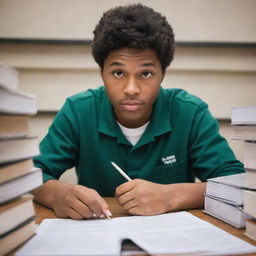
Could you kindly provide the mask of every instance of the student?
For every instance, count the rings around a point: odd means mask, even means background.
[[[78,219],[88,218],[95,214],[100,217],[111,216],[108,204],[103,197],[115,196],[122,207],[133,215],[152,215],[186,209],[203,207],[204,196],[207,178],[244,172],[243,166],[236,158],[224,138],[219,135],[217,122],[208,111],[207,104],[200,99],[180,89],[164,89],[160,86],[166,71],[174,56],[174,34],[165,17],[151,9],[140,4],[111,9],[105,13],[95,28],[92,46],[92,53],[95,60],[99,65],[104,86],[75,95],[67,99],[64,105],[53,121],[48,133],[40,145],[41,154],[34,159],[35,165],[43,169],[44,184],[34,192],[35,200],[53,209],[59,217]],[[61,174],[75,165],[78,178],[78,185],[72,185],[57,181]],[[133,181],[126,181],[111,165],[111,160],[120,166]],[[195,176],[203,182],[194,183]]]

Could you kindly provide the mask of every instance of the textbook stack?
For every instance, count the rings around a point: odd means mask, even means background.
[[[245,228],[245,215],[243,207],[244,203],[244,194],[246,191],[256,193],[256,182],[252,180],[248,180],[245,173],[240,173],[242,174],[238,174],[208,179],[206,190],[205,199],[205,208],[204,212],[225,222],[237,228]]]
[[[18,72],[4,64],[0,63],[0,224],[0,255],[4,255],[20,245],[32,236],[35,231],[35,227],[34,218],[35,214],[32,201],[32,196],[28,192],[38,187],[42,184],[42,177],[41,170],[33,167],[33,163],[32,158],[39,153],[37,138],[29,135],[29,126],[30,116],[36,113],[36,102],[34,97],[28,94],[22,93],[17,91],[18,85]]]
[[[246,233],[248,236],[256,238],[256,106],[254,107],[238,107],[232,109],[231,123],[234,129],[234,135],[231,139],[243,140],[244,146],[244,164],[246,172],[244,174],[240,174],[210,179],[208,180],[205,198],[205,212],[226,222],[238,228],[244,228],[246,225]]]
[[[232,109],[232,116],[231,121],[234,128],[234,135],[232,139],[243,140],[244,146],[244,164],[246,172],[245,177],[246,181],[251,183],[256,184],[256,106],[249,106],[247,107],[238,107]],[[244,212],[247,214],[245,222],[246,230],[245,234],[252,239],[256,240],[256,191],[244,191]]]

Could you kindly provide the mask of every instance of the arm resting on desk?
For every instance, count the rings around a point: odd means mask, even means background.
[[[152,215],[181,210],[200,208],[202,208],[204,204],[204,194],[206,190],[206,183],[186,183],[168,184],[166,185],[154,183],[145,180],[139,179],[135,179],[135,180],[127,182],[119,186],[116,190],[116,197],[121,206],[131,214],[138,215]]]
[[[106,202],[95,190],[79,185],[73,185],[64,183],[57,180],[49,180],[39,188],[33,191],[34,199],[38,202],[54,210],[58,217],[66,218],[79,219],[90,218],[94,214],[100,217],[107,217],[111,215],[108,204]]]

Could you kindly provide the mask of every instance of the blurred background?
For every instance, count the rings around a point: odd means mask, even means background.
[[[0,0],[0,60],[19,71],[20,91],[31,93],[37,96],[38,106],[38,114],[32,118],[31,129],[33,134],[39,135],[39,141],[44,137],[52,120],[64,102],[67,97],[79,92],[102,85],[98,67],[92,58],[90,46],[94,28],[104,11],[116,6],[139,2],[155,9],[167,17],[175,32],[177,44],[175,58],[168,70],[162,86],[168,88],[182,88],[198,96],[208,103],[210,111],[219,122],[221,134],[226,138],[238,158],[242,161],[243,151],[242,142],[231,140],[233,130],[230,124],[231,108],[235,106],[256,105],[256,0],[147,0],[141,1],[119,0]],[[73,170],[69,170],[62,176],[62,180],[69,183],[77,182]]]

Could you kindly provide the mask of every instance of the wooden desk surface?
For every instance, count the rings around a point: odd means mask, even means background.
[[[187,211],[189,212],[195,216],[214,225],[231,234],[251,244],[256,245],[256,241],[253,240],[244,235],[244,230],[239,229],[235,228],[230,225],[223,222],[217,219],[206,214],[201,210],[191,210]],[[34,203],[36,214],[36,222],[37,224],[41,223],[42,220],[46,218],[57,218],[57,217],[53,211],[39,204],[35,203]],[[112,212],[113,216],[113,217],[124,216],[129,216],[129,215],[124,209],[119,206],[115,199],[116,198],[105,198],[108,203],[109,203],[111,212]],[[247,256],[250,255],[256,255],[256,254],[247,254]]]

